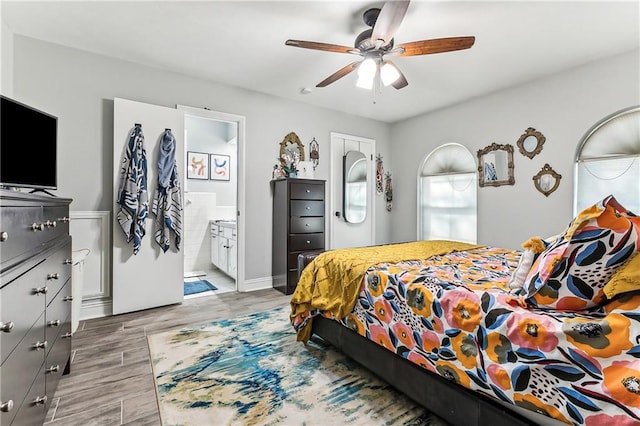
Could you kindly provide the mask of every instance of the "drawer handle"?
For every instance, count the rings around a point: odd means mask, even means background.
[[[9,235],[6,231],[2,231],[0,234],[0,242],[4,242],[8,240],[9,236]]]
[[[37,231],[43,231],[45,226],[45,224],[44,223],[36,224],[38,223],[33,223],[31,226],[32,231],[36,232]]]
[[[307,210],[310,210],[310,207],[308,206],[304,208]]]
[[[9,400],[5,402],[0,401],[0,412],[8,412],[12,410],[14,405],[14,404],[13,400]]]
[[[48,322],[48,326],[53,327],[58,327],[61,323],[61,321],[59,320],[53,320]]]
[[[68,217],[61,217],[63,218],[58,218],[58,220],[64,223],[68,223],[70,222],[70,218]]]
[[[48,291],[48,287],[44,286],[45,287],[42,287],[34,289],[34,293],[35,295],[46,294]]]
[[[46,373],[49,373],[58,372],[60,369],[59,365],[55,365],[54,367],[52,364],[52,366],[47,369],[46,368]]]
[[[309,227],[309,224],[307,223],[305,223],[305,227]]]
[[[72,264],[72,259],[67,259],[69,258],[65,259],[62,263],[64,265],[68,265]]]
[[[308,240],[307,239],[306,244],[311,244],[311,242],[312,241]]]
[[[73,296],[66,296],[64,297],[63,297],[62,301],[66,302],[71,301],[73,300]]]
[[[37,341],[33,346],[35,350],[46,349],[48,345],[48,342],[46,341],[42,341],[44,342]]]
[[[68,332],[66,333],[60,337],[64,338],[70,338],[72,337],[72,333],[70,332]]]
[[[57,226],[57,222],[55,221],[53,221],[47,220],[45,224],[46,227],[49,228],[55,228]]]
[[[305,192],[307,193],[310,193],[310,190],[308,189],[307,188]]]
[[[14,322],[12,321],[10,321],[6,323],[0,322],[0,330],[3,332],[10,333],[14,327]]]
[[[52,274],[48,274],[47,276],[47,280],[58,280],[60,277],[59,273],[54,273]]]
[[[46,395],[42,396],[37,396],[33,402],[36,405],[45,405],[47,401],[47,396]]]

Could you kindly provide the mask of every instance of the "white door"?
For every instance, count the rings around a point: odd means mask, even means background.
[[[183,252],[175,250],[174,245],[165,254],[154,239],[154,217],[150,212],[145,223],[146,234],[142,240],[140,251],[134,256],[132,243],[127,243],[125,235],[116,218],[118,207],[115,203],[118,197],[119,176],[122,156],[128,140],[129,133],[136,123],[141,123],[147,160],[147,175],[149,202],[149,210],[151,210],[153,195],[157,185],[157,166],[159,147],[159,140],[165,129],[170,128],[176,139],[176,157],[179,178],[184,179],[184,160],[181,154],[184,150],[183,131],[184,121],[182,112],[174,109],[122,99],[114,98],[114,144],[113,148],[114,198],[112,262],[113,298],[113,314],[118,314],[183,302]]]
[[[330,221],[330,238],[328,248],[334,248],[355,247],[373,245],[375,240],[374,230],[375,226],[374,210],[373,206],[375,189],[375,179],[373,155],[375,151],[375,141],[376,140],[331,132],[331,158],[330,173],[332,177],[330,185],[330,209],[329,213]],[[366,217],[362,223],[349,223],[344,219],[343,204],[343,158],[347,151],[361,151],[365,156],[367,163]]]

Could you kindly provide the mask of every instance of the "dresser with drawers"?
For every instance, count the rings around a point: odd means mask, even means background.
[[[272,181],[273,205],[273,232],[272,265],[273,287],[286,294],[291,294],[295,290],[298,274],[297,269],[298,255],[303,252],[321,250],[325,249],[325,181],[312,179],[297,179],[280,179]]]
[[[71,273],[72,263],[69,230],[69,199],[25,193],[0,189],[0,425],[42,425],[61,375],[69,370],[71,347]]]

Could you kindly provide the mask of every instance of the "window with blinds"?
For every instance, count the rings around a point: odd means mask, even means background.
[[[418,182],[418,239],[428,240],[433,239],[441,239],[475,243],[477,239],[477,172],[475,159],[468,149],[460,144],[450,143],[438,147],[425,158],[419,171]]]
[[[574,210],[575,214],[592,205],[598,201],[611,194],[625,207],[636,214],[640,214],[640,107],[634,107],[620,111],[605,118],[590,129],[585,135],[578,146],[575,169],[575,183]]]

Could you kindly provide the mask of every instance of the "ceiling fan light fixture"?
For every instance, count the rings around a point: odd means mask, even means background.
[[[373,88],[374,79],[373,77],[369,77],[365,78],[366,77],[359,76],[356,83],[356,86],[360,88],[368,90],[372,90]]]
[[[372,80],[375,76],[377,69],[377,65],[375,60],[371,58],[367,58],[361,62],[358,68],[358,73],[359,79],[367,79]]]
[[[387,61],[385,61],[381,67],[380,71],[380,75],[382,82],[384,86],[388,86],[394,83],[400,77],[400,73],[395,65]]]

